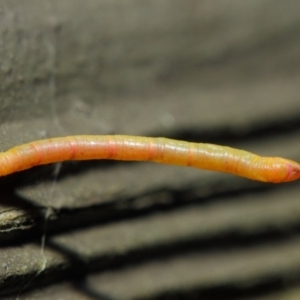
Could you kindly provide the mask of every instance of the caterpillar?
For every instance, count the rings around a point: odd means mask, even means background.
[[[278,157],[262,157],[249,152],[224,146],[202,143],[194,143],[158,137],[159,138],[118,135],[106,135],[102,136],[92,135],[84,135],[80,136],[70,136],[53,138],[35,141],[25,144],[17,146],[5,152],[0,152],[0,177],[27,169],[35,166],[69,160],[79,160],[106,159],[128,161],[150,161],[158,163],[193,167],[202,169],[229,173],[257,181],[278,183],[292,181],[300,178],[300,164],[291,160]]]

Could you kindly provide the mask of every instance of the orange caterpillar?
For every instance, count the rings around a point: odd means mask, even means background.
[[[157,138],[116,135],[106,136],[87,136],[73,136],[45,139],[17,146],[5,152],[0,153],[0,176],[6,175],[30,168],[34,166],[70,160],[110,159],[115,160],[140,161],[150,161],[159,163],[193,167],[202,169],[229,173],[254,180],[277,183],[291,181],[300,178],[300,164],[290,160],[276,157],[261,157],[246,151],[210,144],[192,143],[164,138]]]

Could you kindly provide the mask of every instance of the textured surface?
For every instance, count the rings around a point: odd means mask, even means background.
[[[0,2],[0,133],[2,150],[21,143],[45,137],[79,134],[132,134],[162,136],[237,146],[264,155],[282,156],[300,161],[300,40],[299,1],[244,1],[242,5],[239,0],[197,1],[122,1],[118,0],[86,1],[50,1],[30,0],[21,4],[16,0],[5,0]],[[216,299],[262,300],[299,299],[300,273],[299,239],[300,191],[298,182],[277,186],[253,182],[222,174],[183,168],[144,163],[74,162],[37,168],[0,179],[0,294],[5,299]],[[47,239],[44,247],[42,237]]]

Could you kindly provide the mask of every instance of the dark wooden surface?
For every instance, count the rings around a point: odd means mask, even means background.
[[[300,161],[300,27],[298,1],[193,1],[118,1],[27,1],[23,3],[9,0],[0,2],[0,123],[1,150],[36,139],[75,134],[126,134],[163,136],[181,139],[230,145],[266,155],[283,156]],[[243,300],[300,299],[300,257],[299,246],[300,188],[298,182],[280,185],[263,184],[212,172],[146,163],[90,162],[71,162],[41,167],[0,179],[0,295],[5,299],[235,299]]]

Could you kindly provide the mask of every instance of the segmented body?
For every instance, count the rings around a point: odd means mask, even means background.
[[[261,157],[246,151],[210,144],[196,143],[192,143],[164,138],[159,138],[141,137],[120,135],[102,136],[87,136],[71,136],[54,138],[36,141],[30,143],[17,146],[5,152],[0,153],[0,176],[6,175],[30,168],[34,166],[70,160],[80,160],[105,159],[135,161],[150,161],[159,163],[193,167],[203,169],[229,173],[255,180],[267,182],[282,182],[294,180],[300,178],[300,165],[293,161],[281,158],[273,157]]]

